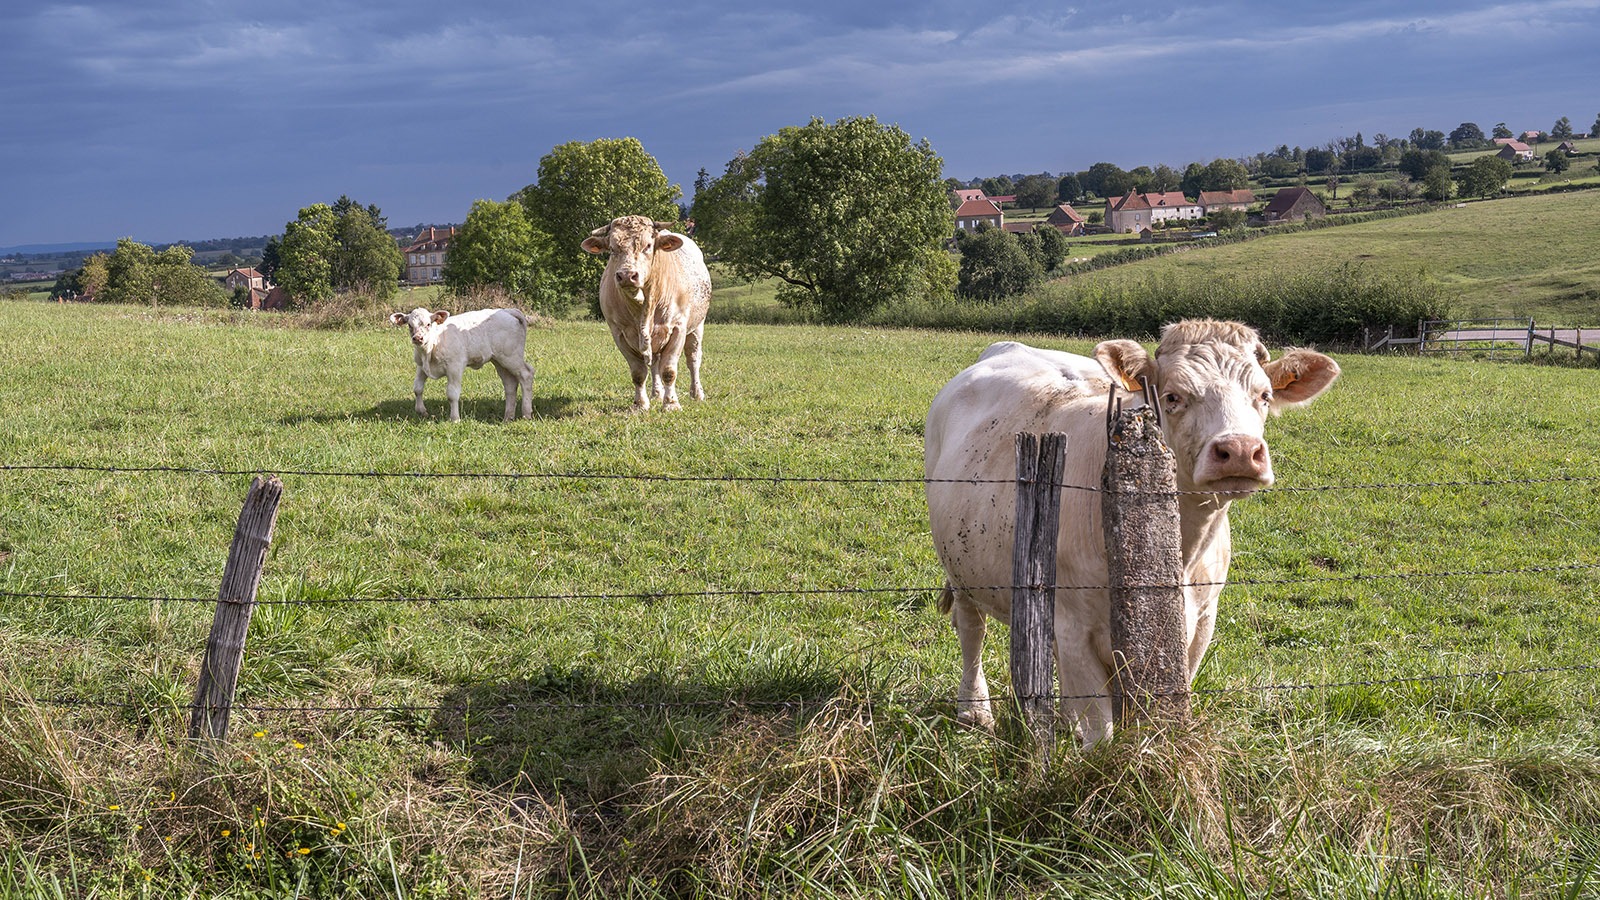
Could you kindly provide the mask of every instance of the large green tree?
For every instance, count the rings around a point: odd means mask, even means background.
[[[541,290],[537,279],[538,261],[550,251],[547,244],[527,219],[524,206],[515,200],[503,202],[480,200],[474,202],[464,222],[451,242],[448,255],[441,274],[446,287],[457,293],[495,287],[517,299],[548,312],[558,312],[556,298]]]
[[[1498,194],[1513,174],[1513,167],[1511,163],[1494,155],[1485,155],[1477,158],[1464,169],[1457,178],[1459,193],[1464,196],[1489,197]]]
[[[1467,122],[1461,124],[1449,133],[1448,141],[1451,146],[1457,149],[1473,149],[1488,143],[1488,139],[1484,135],[1480,127],[1474,123]]]
[[[964,298],[978,301],[991,302],[1021,293],[1037,281],[1042,273],[1039,259],[1018,237],[1001,229],[988,227],[973,233],[963,233],[958,240],[960,256],[957,293]]]
[[[941,246],[954,233],[954,221],[941,176],[942,162],[926,141],[914,142],[905,131],[869,116],[843,118],[831,124],[817,117],[804,126],[787,126],[729,162],[724,173],[695,198],[693,212],[701,242],[741,275],[780,278],[779,300],[831,322],[856,321],[892,300],[946,298],[955,284],[955,266]]]
[[[353,292],[369,294],[381,301],[386,301],[397,293],[399,279],[404,267],[404,258],[395,240],[383,227],[386,223],[375,207],[363,207],[351,203],[332,207],[335,218],[335,251],[331,264],[330,276],[334,290],[341,293]]]
[[[332,276],[338,226],[338,218],[327,204],[318,203],[300,210],[295,221],[286,224],[283,237],[279,244],[279,266],[276,276],[277,283],[287,292],[294,306],[305,306],[327,301],[335,295]]]
[[[512,196],[524,206],[526,217],[548,249],[539,260],[542,284],[548,285],[554,304],[565,309],[588,296],[592,313],[598,314],[598,285],[605,259],[582,251],[581,244],[591,231],[620,216],[641,215],[660,221],[675,222],[680,212],[676,201],[683,195],[680,186],[669,183],[657,162],[635,137],[626,138],[565,143],[556,147],[539,160],[538,180]]]
[[[88,295],[105,302],[199,306],[217,306],[226,303],[226,295],[219,283],[192,262],[193,250],[189,246],[174,244],[158,252],[151,247],[128,238],[118,240],[117,249],[104,259],[104,274],[89,270],[88,264],[80,278]],[[89,283],[102,277],[104,283],[96,288]]]
[[[1565,172],[1570,168],[1570,161],[1563,150],[1554,148],[1545,155],[1544,166],[1550,173],[1559,174]]]
[[[1057,193],[1058,185],[1053,177],[1041,174],[1027,176],[1015,185],[1016,206],[1032,209],[1049,206]]]
[[[1559,141],[1572,139],[1574,134],[1569,117],[1563,116],[1557,120],[1549,133],[1550,139]]]

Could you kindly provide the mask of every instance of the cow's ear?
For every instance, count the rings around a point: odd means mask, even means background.
[[[1328,356],[1310,350],[1292,349],[1276,360],[1266,363],[1263,367],[1271,382],[1273,390],[1272,406],[1274,411],[1306,405],[1328,388],[1341,373],[1338,364]]]
[[[395,312],[390,315],[389,319],[393,325],[401,325],[406,324],[407,320],[406,314],[399,312]]]
[[[603,255],[609,253],[609,243],[607,238],[591,236],[587,238],[582,242],[581,247],[590,254],[599,255]]]
[[[656,250],[668,252],[674,251],[680,248],[685,243],[683,237],[674,233],[667,232],[658,234],[655,241],[654,246]]]
[[[1094,356],[1114,382],[1131,391],[1143,390],[1137,378],[1142,375],[1153,382],[1156,374],[1154,364],[1142,346],[1132,340],[1118,339],[1101,342],[1095,347]]]
[[[449,317],[450,313],[444,310],[440,310],[432,313],[432,321],[436,324],[442,324]]]

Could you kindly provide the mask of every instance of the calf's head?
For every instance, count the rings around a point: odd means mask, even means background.
[[[666,230],[669,224],[655,221],[643,216],[624,216],[594,230],[582,243],[582,248],[591,254],[612,256],[606,275],[614,280],[620,293],[636,302],[642,301],[655,253],[675,251],[683,245],[683,237]]]
[[[438,326],[443,324],[450,314],[443,310],[432,312],[424,308],[417,308],[409,313],[395,312],[390,317],[391,324],[408,326],[413,344],[421,346],[428,334]]]
[[[1188,319],[1165,327],[1154,358],[1132,340],[1115,340],[1099,343],[1094,355],[1116,383],[1129,390],[1140,390],[1140,375],[1152,383],[1161,408],[1163,436],[1175,455],[1177,487],[1181,490],[1241,494],[1272,486],[1274,478],[1269,450],[1263,435],[1267,414],[1310,403],[1339,377],[1339,366],[1329,357],[1309,350],[1293,349],[1274,361],[1254,330],[1238,323]]]

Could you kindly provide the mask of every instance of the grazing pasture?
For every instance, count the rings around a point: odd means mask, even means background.
[[[1341,355],[1342,379],[1312,407],[1271,424],[1277,490],[1233,505],[1234,561],[1213,646],[1196,682],[1197,726],[1165,740],[1114,740],[1085,755],[1064,742],[1050,773],[1023,773],[1024,750],[953,724],[959,653],[948,623],[932,609],[941,574],[929,537],[920,476],[923,418],[934,393],[1000,334],[712,324],[704,363],[716,402],[635,416],[604,324],[577,321],[529,329],[534,419],[506,423],[494,373],[467,372],[458,424],[412,413],[412,359],[382,318],[348,332],[300,330],[278,315],[9,302],[0,306],[7,335],[0,468],[0,894],[304,896],[778,896],[1259,895],[1552,896],[1592,889],[1600,843],[1600,719],[1595,672],[1600,579],[1593,565],[1600,526],[1600,444],[1592,370]],[[181,737],[212,609],[223,558],[250,476],[216,472],[281,472],[285,498],[252,629],[229,744],[202,755]],[[1005,692],[1004,639],[987,646],[994,691]],[[1032,337],[1030,343],[1085,353],[1093,342]],[[104,472],[93,467],[173,467],[203,472]]]

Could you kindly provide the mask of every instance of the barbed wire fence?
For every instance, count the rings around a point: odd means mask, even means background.
[[[1017,479],[933,479],[918,477],[875,478],[795,475],[693,475],[562,472],[457,472],[236,468],[181,466],[113,466],[70,463],[0,463],[0,474],[45,472],[264,478],[268,476],[339,479],[439,479],[530,481],[599,481],[800,485],[909,485],[954,484],[1016,486]],[[779,699],[748,698],[625,700],[539,700],[484,704],[287,704],[231,703],[230,710],[270,715],[296,715],[367,712],[416,714],[601,710],[802,710],[844,705],[866,710],[894,708],[926,713],[952,709],[962,702],[949,698],[907,697],[844,697],[836,695]],[[629,590],[478,595],[320,597],[312,599],[248,599],[248,606],[337,606],[353,604],[435,605],[480,602],[655,602],[680,599],[939,594],[946,584],[884,587],[771,588],[652,591]],[[1326,682],[1291,682],[1189,689],[1184,693],[1200,697],[1339,690],[1600,671],[1600,663],[1472,670]],[[1600,571],[1600,561],[1537,566],[1346,574],[1142,585],[1155,588],[1304,585],[1390,581],[1426,581]],[[1355,483],[1278,487],[1252,492],[1256,495],[1600,483],[1600,475],[1562,474],[1539,477]],[[215,597],[16,590],[0,586],[0,601],[31,600],[224,605]],[[107,710],[149,709],[149,702],[58,696],[0,696],[0,703]],[[1099,700],[1111,694],[1059,695],[1052,691],[1044,696],[992,693],[989,700]],[[1111,585],[1042,585],[1053,591],[1107,591]],[[1102,486],[1055,484],[1059,489],[1104,493]],[[958,586],[963,590],[1011,591],[1016,585]],[[1170,493],[1204,495],[1214,491],[1179,491]]]

